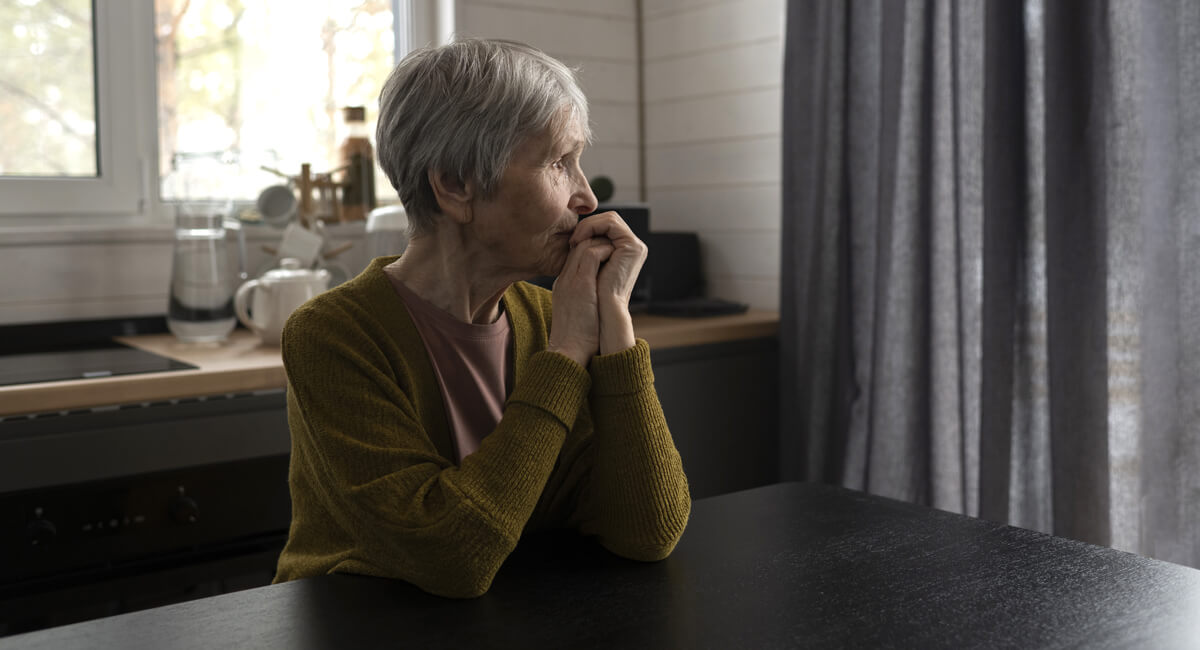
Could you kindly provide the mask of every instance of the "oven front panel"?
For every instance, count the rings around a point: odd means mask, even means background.
[[[0,568],[0,594],[31,586],[29,582],[52,579],[58,582],[72,572],[102,569],[167,556],[179,557],[211,547],[235,545],[241,540],[269,535],[285,535],[290,521],[290,501],[287,482],[288,456],[276,456],[72,485],[0,495],[0,553],[6,560]]]
[[[290,523],[290,498],[287,480],[290,447],[284,390],[273,390],[25,415],[0,417],[0,636],[264,584],[270,581]]]

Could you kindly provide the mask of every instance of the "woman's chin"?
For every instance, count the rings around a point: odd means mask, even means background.
[[[547,260],[539,265],[538,275],[543,276],[556,276],[560,274],[565,264],[566,256],[564,255],[552,260]]]
[[[561,239],[561,243],[553,241],[547,253],[537,265],[538,274],[544,276],[556,276],[560,274],[564,266],[570,250],[569,243],[569,232],[566,237],[558,238],[554,239]]]

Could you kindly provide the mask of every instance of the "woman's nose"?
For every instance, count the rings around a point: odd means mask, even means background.
[[[582,172],[579,176],[578,186],[571,199],[571,209],[579,215],[585,215],[596,211],[599,202]]]

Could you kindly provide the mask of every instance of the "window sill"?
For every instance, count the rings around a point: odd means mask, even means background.
[[[173,228],[169,221],[160,218],[150,219],[143,216],[129,217],[54,217],[39,216],[26,218],[13,217],[0,220],[0,247],[13,246],[29,246],[118,242],[170,242],[174,235]],[[266,226],[246,224],[245,229],[247,242],[278,242],[283,231]],[[327,229],[332,239],[352,239],[361,237],[365,229],[363,221],[328,225]]]

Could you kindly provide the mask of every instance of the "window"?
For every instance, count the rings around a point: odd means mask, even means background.
[[[61,3],[36,2],[27,0],[0,4],[0,25],[7,26],[0,34],[0,75],[0,141],[6,144],[0,151],[0,176],[19,177],[95,177],[98,169],[96,139],[93,19],[89,0],[65,0]]]
[[[1,210],[5,213],[39,213],[136,212],[141,198],[134,101],[131,71],[135,71],[134,44],[126,37],[133,19],[131,2],[104,2],[98,7],[86,0],[19,0],[3,3],[0,32],[0,114],[7,125],[22,132],[18,138],[3,140],[3,171],[0,175]]]
[[[446,0],[120,0],[5,0],[0,5],[0,138],[0,214],[149,214],[158,201],[217,193],[246,200],[277,179],[262,169],[263,165],[295,175],[304,161],[316,171],[330,168],[341,136],[340,107],[364,104],[372,121],[379,90],[398,53],[409,51],[409,25],[432,23],[432,5]]]
[[[263,167],[298,175],[301,163],[310,163],[314,172],[331,170],[337,162],[337,145],[343,140],[341,107],[351,105],[366,106],[371,123],[379,92],[394,63],[396,19],[392,0],[324,0],[320,2],[216,0],[156,0],[158,155],[162,197],[167,200],[194,197],[253,199],[262,188],[279,181]]]

